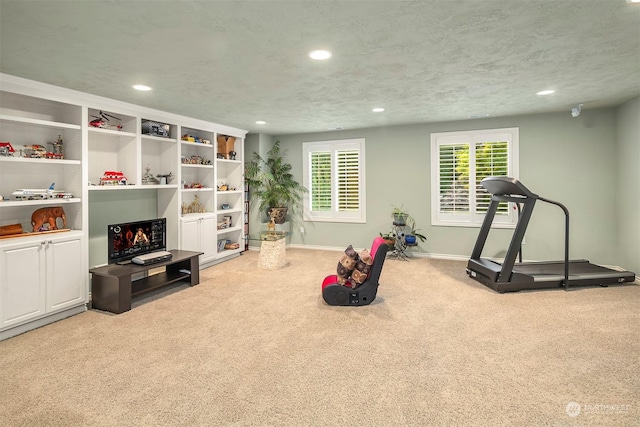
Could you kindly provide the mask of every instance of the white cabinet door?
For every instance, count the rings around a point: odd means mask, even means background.
[[[80,305],[85,303],[87,290],[86,282],[87,276],[83,268],[82,237],[75,236],[34,241],[31,239],[27,242],[7,245],[0,248],[0,328],[17,325],[56,311]]]
[[[21,323],[44,314],[46,310],[45,297],[46,290],[45,285],[45,242],[32,242],[27,243],[10,245],[0,248],[0,328]]]
[[[200,237],[199,228],[200,230],[199,222],[200,218],[190,218],[188,219],[182,219],[181,222],[180,245],[180,249],[185,250],[196,251],[200,251]]]
[[[200,250],[204,253],[201,257],[201,261],[205,262],[215,258],[217,251],[217,245],[216,236],[217,226],[215,217],[209,217],[205,218],[202,218],[200,222]]]
[[[47,287],[46,299],[47,303],[47,312],[63,309],[86,302],[86,291],[85,276],[82,266],[82,246],[80,238],[64,240],[56,241],[48,240],[46,246],[46,257]]]
[[[202,217],[184,218],[181,221],[181,245],[179,249],[203,252],[200,258],[201,263],[213,260],[216,256],[217,252],[216,233],[217,225],[215,216],[206,216]]]

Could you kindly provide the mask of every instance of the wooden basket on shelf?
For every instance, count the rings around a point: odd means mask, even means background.
[[[236,137],[222,135],[218,135],[217,140],[218,154],[224,155],[224,159],[229,159],[229,153],[234,150],[234,145]]]
[[[0,227],[0,236],[9,236],[18,235],[23,233],[23,229],[21,224],[17,223],[19,224],[12,224],[1,226]]]

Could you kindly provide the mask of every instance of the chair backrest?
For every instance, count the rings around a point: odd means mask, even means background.
[[[373,258],[373,263],[368,277],[366,281],[371,282],[377,284],[378,282],[388,249],[388,247],[384,240],[380,237],[376,237],[373,242],[370,253]]]

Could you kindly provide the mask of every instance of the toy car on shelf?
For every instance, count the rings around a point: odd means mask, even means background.
[[[47,150],[46,149],[43,145],[37,144],[34,144],[30,145],[25,145],[25,157],[30,158],[46,158],[47,154]]]
[[[64,158],[63,154],[62,153],[58,153],[48,152],[45,154],[45,158],[50,159],[57,159],[59,160]]]
[[[169,138],[170,126],[171,125],[167,124],[153,121],[144,119],[142,119],[142,134],[146,135]]]
[[[100,179],[100,185],[127,185],[128,181],[127,177],[121,172],[117,171],[105,171],[103,175]]]
[[[57,199],[64,199],[73,198],[73,194],[69,192],[62,191],[58,191],[54,190],[55,184],[56,183],[52,183],[48,189],[18,189],[11,194],[18,200],[34,200]]]

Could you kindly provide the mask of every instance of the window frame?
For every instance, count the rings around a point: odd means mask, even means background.
[[[366,188],[365,138],[360,138],[351,139],[308,142],[304,142],[302,151],[303,163],[303,185],[309,190],[304,194],[303,207],[303,220],[311,222],[365,223],[366,223]],[[338,211],[336,203],[338,189],[336,171],[337,166],[336,162],[337,152],[349,150],[358,150],[358,189],[359,209],[355,211]],[[310,155],[315,152],[331,152],[331,211],[310,211],[313,189],[311,185],[311,174]]]
[[[475,183],[476,177],[476,155],[475,150],[478,144],[489,142],[499,142],[506,141],[508,149],[507,156],[507,175],[514,178],[519,178],[519,127],[431,133],[431,225],[438,226],[467,227],[481,227],[486,213],[477,211],[475,186],[469,186],[469,210],[468,214],[458,213],[449,213],[441,211],[440,182],[440,147],[446,145],[468,145],[470,158],[469,171],[469,183]],[[497,214],[492,225],[497,228],[514,228],[517,222],[517,211],[514,203],[509,202],[506,214]]]

